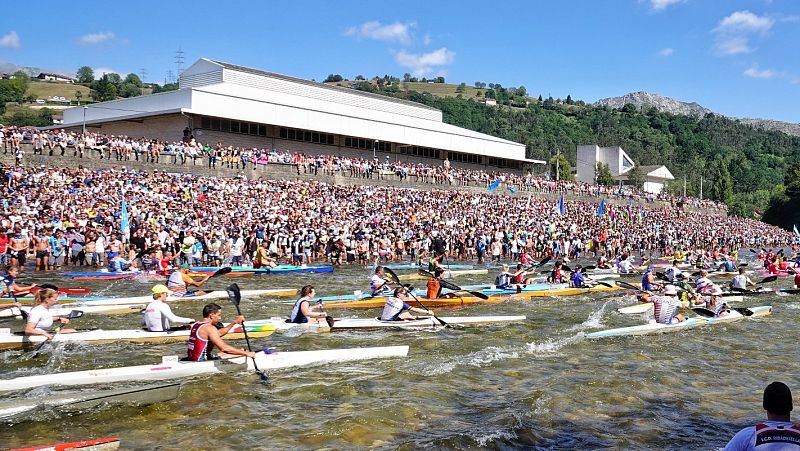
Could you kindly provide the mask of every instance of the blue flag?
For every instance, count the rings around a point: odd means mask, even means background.
[[[793,231],[798,238],[800,238],[800,232],[799,232],[797,227],[795,223],[793,226]]]
[[[498,187],[500,183],[500,179],[497,179],[491,183],[488,188],[489,191],[492,192]]]
[[[604,198],[602,198],[596,213],[597,216],[603,216],[605,213],[605,205]]]
[[[513,194],[517,192],[517,189],[513,187],[509,187],[508,190],[511,194]]]
[[[129,228],[129,219],[126,201],[123,196],[121,207],[121,232],[126,233]]]
[[[564,196],[562,192],[559,202],[556,205],[554,209],[555,212],[563,216],[565,213],[565,209]]]

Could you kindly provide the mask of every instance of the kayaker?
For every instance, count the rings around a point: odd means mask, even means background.
[[[318,312],[314,312],[313,309],[322,309],[322,304],[312,305],[311,304],[316,293],[314,287],[310,285],[306,285],[301,288],[300,293],[301,297],[295,303],[290,315],[289,322],[299,324],[311,322],[323,323],[328,315],[324,311]]]
[[[171,291],[173,297],[182,297],[207,294],[206,292],[198,290],[196,291],[189,291],[186,287],[191,286],[199,287],[210,278],[211,274],[206,275],[202,280],[196,281],[188,274],[190,267],[188,263],[182,263],[177,270],[173,271],[170,275],[167,282],[167,286]]]
[[[663,291],[663,295],[656,295],[649,293],[641,293],[638,299],[642,302],[652,302],[654,305],[654,318],[657,323],[662,324],[676,324],[686,319],[677,311],[680,307],[680,302],[677,297],[677,288],[673,285],[666,285]]]
[[[727,444],[723,450],[727,451],[739,451],[800,450],[800,425],[792,424],[789,413],[793,410],[792,396],[789,387],[781,382],[773,382],[764,389],[762,407],[766,412],[767,420],[754,426],[749,426],[739,431]]]
[[[706,308],[713,311],[716,317],[725,317],[730,313],[729,306],[722,297],[723,291],[718,285],[715,284],[710,286],[706,300]]]
[[[800,288],[800,272],[796,272],[793,279],[793,285],[795,289],[798,288]]]
[[[18,266],[8,265],[6,268],[6,274],[0,276],[0,280],[3,284],[2,294],[5,296],[23,296],[30,295],[33,288],[37,286],[35,283],[28,286],[21,286],[16,283],[16,279],[18,276],[20,271]]]
[[[442,289],[441,284],[437,277],[430,277],[426,284],[426,297],[429,299],[435,299],[440,297]]]
[[[113,272],[119,272],[126,271],[132,268],[132,262],[122,257],[119,253],[115,252],[109,252],[108,257],[108,261],[107,265],[109,270]]]
[[[695,280],[695,287],[697,292],[703,294],[708,287],[714,284],[713,283],[708,276],[708,270],[701,270],[699,278]]]
[[[570,285],[575,288],[587,288],[586,279],[585,275],[581,272],[582,266],[577,264],[570,276]]]
[[[608,261],[606,257],[601,255],[598,259],[597,262],[596,267],[599,269],[610,269],[610,266],[608,265]]]
[[[175,315],[172,311],[170,306],[165,302],[168,296],[171,292],[168,287],[162,284],[157,284],[151,288],[153,301],[147,305],[142,322],[147,330],[153,332],[158,332],[169,331],[171,328],[171,323],[192,323],[196,321],[191,318],[182,317]]]
[[[370,291],[372,296],[382,296],[391,294],[392,290],[389,285],[391,281],[385,277],[384,270],[384,266],[377,266],[374,273],[370,279]]]
[[[438,277],[446,271],[445,267],[441,265],[441,261],[445,254],[443,253],[433,257],[428,258],[427,265],[427,271],[435,274],[439,273]]]
[[[620,260],[617,264],[617,268],[619,273],[624,274],[629,274],[634,272],[634,265],[630,260],[628,254],[623,254],[620,259]],[[598,269],[602,267],[598,265]]]
[[[510,271],[508,264],[502,264],[502,271],[495,279],[495,284],[497,288],[508,289],[513,288],[512,283],[512,278],[513,274]]]
[[[411,312],[434,316],[433,311],[423,309],[410,306],[408,302],[414,301],[409,294],[407,288],[403,287],[399,287],[394,290],[393,295],[387,297],[381,317],[381,321],[391,321],[414,320],[419,318]]]
[[[673,260],[672,265],[666,268],[664,272],[665,275],[670,282],[676,282],[678,274],[680,274],[683,272],[678,268],[679,260]]]
[[[549,276],[547,280],[550,283],[557,284],[564,283],[565,279],[561,272],[562,266],[562,262],[558,261],[554,265],[554,267]]]
[[[187,346],[187,360],[192,361],[200,361],[213,360],[219,358],[213,356],[212,352],[215,346],[220,352],[229,355],[236,355],[254,358],[256,353],[249,351],[233,347],[224,342],[222,338],[236,325],[243,324],[244,320],[244,316],[238,316],[228,325],[218,329],[217,326],[220,322],[222,317],[222,307],[215,303],[210,303],[203,307],[203,320],[193,324],[191,329]]]
[[[733,261],[732,257],[729,256],[718,268],[718,271],[723,272],[732,272],[736,271],[736,268],[735,261]]]
[[[54,321],[59,321],[62,325],[66,325],[70,322],[69,318],[54,316],[50,313],[49,309],[58,302],[58,292],[55,290],[44,288],[36,292],[35,304],[37,304],[28,314],[28,316],[24,331],[25,335],[39,335],[44,336],[49,340],[53,339],[53,333],[73,333],[77,330],[70,328],[66,329],[54,330],[53,325]]]
[[[730,285],[732,288],[743,289],[747,289],[748,286],[756,286],[756,284],[745,275],[745,268],[739,268],[738,275],[731,280]]]
[[[511,281],[513,284],[522,285],[526,285],[530,284],[535,283],[535,279],[532,277],[527,277],[529,273],[525,270],[522,264],[518,264],[516,268],[516,272],[512,274]]]
[[[692,285],[686,281],[686,276],[683,272],[677,275],[677,279],[674,284],[677,288],[682,307],[688,307],[694,305],[701,305],[705,302],[700,299]]]
[[[655,281],[654,271],[654,267],[652,264],[647,266],[647,271],[643,274],[641,283],[643,291],[656,291],[660,289],[662,285]]]

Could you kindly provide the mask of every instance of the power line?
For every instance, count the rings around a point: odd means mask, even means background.
[[[174,61],[176,66],[178,78],[183,71],[184,62],[185,58],[184,55],[185,51],[184,53],[179,45],[179,48],[175,53]]]

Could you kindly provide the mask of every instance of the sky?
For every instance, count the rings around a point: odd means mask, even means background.
[[[156,2],[147,0],[129,3],[84,1],[78,3],[52,2],[38,14],[23,2],[6,3],[0,22],[0,61],[73,73],[83,64],[97,72],[146,73],[145,81],[163,83],[170,73],[177,74],[176,51],[183,50],[184,68],[203,57],[318,81],[333,73],[347,77],[389,75],[444,76],[448,83],[499,83],[506,87],[525,86],[529,94],[588,101],[639,91],[653,92],[683,101],[696,102],[724,115],[800,122],[800,0],[592,0],[460,2],[405,1],[401,2],[229,1]]]

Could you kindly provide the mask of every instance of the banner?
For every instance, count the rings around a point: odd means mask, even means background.
[[[494,181],[489,185],[488,189],[490,192],[494,192],[497,187],[498,187],[500,183],[500,179],[497,179]]]
[[[565,207],[564,196],[562,192],[559,202],[555,205],[554,211],[560,215],[564,216],[565,212]]]
[[[605,203],[604,198],[602,198],[596,213],[597,216],[603,216],[605,213]]]

